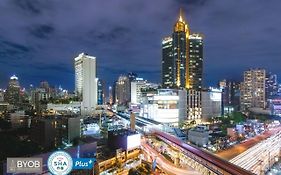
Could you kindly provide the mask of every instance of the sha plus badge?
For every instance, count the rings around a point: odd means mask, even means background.
[[[73,165],[73,161],[71,157],[67,152],[63,151],[56,151],[49,156],[47,164],[48,164],[48,168],[51,173],[55,175],[66,175],[70,173],[72,169]]]

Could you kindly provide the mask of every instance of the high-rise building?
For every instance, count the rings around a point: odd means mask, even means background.
[[[172,88],[174,85],[174,78],[175,80],[174,74],[173,52],[173,41],[172,37],[165,37],[162,41],[162,86],[165,88]]]
[[[98,82],[97,86],[98,90],[97,95],[97,103],[98,105],[102,105],[105,104],[105,84],[103,80],[99,79],[98,78]]]
[[[120,75],[122,76],[119,76],[118,80],[115,84],[115,102],[119,104],[127,104],[130,100],[130,80],[128,76]]]
[[[113,99],[114,99],[113,89],[112,86],[109,86],[108,91],[108,101],[110,105],[114,103]]]
[[[190,30],[187,22],[183,18],[182,10],[180,11],[180,15],[176,23],[171,37],[165,37],[162,41],[162,86],[165,88],[179,87],[188,89],[199,90],[202,88],[203,60],[203,35],[195,33],[190,34]]]
[[[7,89],[5,93],[5,101],[12,105],[17,106],[20,102],[21,98],[20,97],[20,85],[18,79],[19,78],[14,75],[11,77],[10,78],[9,83]]]
[[[266,76],[265,93],[266,91],[266,100],[267,100],[273,97],[278,94],[278,87],[277,76],[276,74],[268,73]]]
[[[220,81],[219,83],[219,87],[222,91],[222,103],[223,107],[227,109],[231,107],[231,109],[235,110],[239,110],[240,100],[240,84],[237,82],[233,81],[229,81],[224,79],[225,80]]]
[[[203,70],[203,36],[200,34],[194,33],[189,36],[189,58],[188,63],[189,87],[190,89],[201,90],[202,86]]]
[[[47,89],[41,88],[37,88],[34,90],[32,90],[31,95],[31,104],[34,110],[35,109],[37,113],[37,114],[41,114],[41,112],[45,110],[46,108],[47,110],[47,103],[50,98],[50,94],[45,90]]]
[[[174,30],[172,35],[173,43],[174,69],[174,73],[175,77],[174,82],[177,87],[183,87],[188,88],[190,87],[188,66],[189,56],[189,33],[190,35],[189,27],[187,23],[183,18],[182,10],[180,10],[180,14],[178,19],[175,25],[174,26]]]
[[[81,114],[84,115],[89,115],[93,113],[97,104],[97,88],[96,67],[96,57],[90,56],[84,53],[81,53],[74,59],[75,63],[74,62],[75,70],[75,91],[79,98],[82,99],[81,110]]]
[[[266,102],[265,93],[265,89],[266,71],[263,69],[250,69],[252,70],[245,71],[244,74],[244,80],[241,85],[241,108],[242,110],[246,110],[250,108],[265,108]]]

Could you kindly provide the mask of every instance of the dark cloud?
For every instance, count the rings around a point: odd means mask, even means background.
[[[44,25],[32,26],[33,27],[29,29],[30,34],[38,38],[43,39],[47,39],[53,32],[54,34],[55,29],[51,25],[43,24]]]
[[[13,3],[20,9],[26,11],[31,14],[36,15],[40,14],[41,10],[40,1],[36,0],[19,0],[21,1],[16,0],[12,0]]]
[[[25,52],[29,52],[30,50],[29,48],[23,45],[15,43],[9,41],[5,41],[0,39],[0,47],[2,51],[0,52],[2,53],[9,52],[7,53],[15,54]]]
[[[281,30],[280,11],[281,1],[277,0],[270,1],[242,0],[231,1],[219,0],[150,0],[107,0],[86,0],[80,1],[58,0],[2,0],[0,4],[0,51],[1,83],[3,78],[14,74],[18,75],[22,84],[27,85],[31,83],[36,84],[42,80],[46,80],[55,85],[61,84],[67,88],[74,89],[74,75],[73,60],[81,51],[97,57],[98,77],[110,83],[116,79],[119,74],[135,71],[145,78],[155,82],[160,82],[161,62],[161,39],[172,33],[173,26],[178,16],[180,7],[184,9],[185,18],[188,22],[192,32],[199,32],[205,34],[204,63],[204,80],[206,85],[214,84],[221,78],[241,79],[243,71],[251,67],[263,67],[281,76],[280,71],[280,44]],[[0,86],[5,86],[4,82]]]

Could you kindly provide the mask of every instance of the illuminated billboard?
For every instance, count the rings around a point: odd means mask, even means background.
[[[139,147],[141,143],[141,135],[139,134],[133,134],[135,135],[131,135],[127,136],[127,150],[129,150]]]

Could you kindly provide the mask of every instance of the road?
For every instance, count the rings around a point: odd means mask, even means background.
[[[190,168],[183,169],[181,168],[177,168],[174,164],[167,160],[158,152],[151,147],[144,141],[142,141],[142,147],[145,155],[146,153],[147,155],[147,157],[152,157],[152,159],[156,158],[156,159],[157,164],[162,170],[170,175],[200,175],[202,174]]]
[[[250,148],[241,154],[230,160],[230,162],[235,164],[247,170],[251,171],[256,174],[264,174],[264,172],[268,169],[277,161],[280,154],[281,144],[281,131],[278,132],[278,133],[261,142]]]
[[[216,153],[217,156],[226,160],[229,160],[235,157],[244,152],[255,145],[264,140],[275,134],[279,131],[281,131],[281,127],[277,127],[265,132],[262,134],[249,139],[250,140],[245,141],[244,143],[238,144],[226,150]]]

